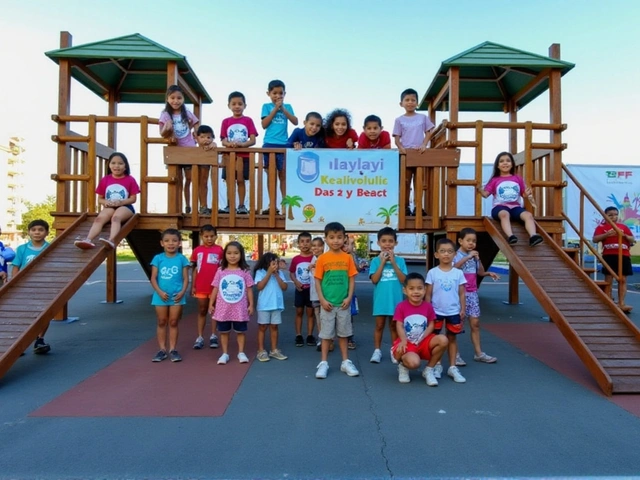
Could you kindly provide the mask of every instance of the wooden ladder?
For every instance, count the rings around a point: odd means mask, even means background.
[[[53,317],[70,299],[107,257],[111,250],[99,243],[95,249],[81,250],[73,245],[76,238],[85,238],[95,218],[83,214],[8,283],[0,291],[0,378],[4,375]],[[135,228],[139,215],[135,215],[124,224],[115,241],[117,243]],[[108,237],[108,225],[103,231],[103,236]]]
[[[513,224],[513,232],[520,240],[518,244],[509,245],[497,222],[486,216],[484,222],[487,231],[520,277],[556,325],[587,368],[605,394],[640,392],[640,331],[602,290],[538,224],[537,228],[544,241],[541,245],[532,248],[528,246],[528,235],[521,225]]]

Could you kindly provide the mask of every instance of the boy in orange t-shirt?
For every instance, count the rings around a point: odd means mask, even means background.
[[[326,225],[324,230],[326,243],[330,249],[318,257],[314,273],[315,284],[321,308],[320,316],[321,360],[317,367],[316,378],[323,379],[327,377],[329,366],[327,360],[331,341],[337,334],[339,341],[339,346],[342,357],[341,370],[350,376],[358,376],[359,372],[348,357],[347,338],[352,335],[351,312],[351,302],[355,287],[355,277],[358,273],[352,256],[342,251],[346,235],[344,226],[337,222],[331,222]]]

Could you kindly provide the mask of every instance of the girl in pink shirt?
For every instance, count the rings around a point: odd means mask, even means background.
[[[250,273],[243,246],[238,241],[232,241],[225,246],[222,260],[212,282],[213,289],[210,296],[209,312],[217,323],[218,332],[220,336],[220,344],[223,352],[217,363],[221,365],[228,363],[229,359],[228,351],[229,335],[232,329],[236,332],[238,347],[237,357],[240,363],[248,363],[248,358],[244,352],[245,342],[245,334],[250,316],[254,310],[254,297],[252,287],[255,283]]]
[[[532,192],[530,188],[526,187],[522,178],[515,174],[515,162],[511,153],[501,151],[496,158],[492,176],[484,188],[478,187],[478,192],[485,198],[493,195],[493,206],[491,215],[495,220],[500,221],[503,232],[507,235],[509,244],[514,244],[518,242],[518,238],[513,233],[510,221],[521,221],[530,235],[529,246],[536,246],[544,240],[536,232],[535,222],[532,214],[523,208],[521,199],[524,195],[532,199]]]
[[[94,240],[100,233],[106,223],[111,222],[109,239],[102,238],[98,240],[109,248],[115,248],[115,239],[121,229],[121,225],[134,215],[135,211],[133,205],[136,201],[140,189],[136,181],[130,174],[129,162],[123,153],[113,152],[108,159],[108,166],[110,173],[101,179],[96,189],[98,196],[98,203],[104,207],[94,221],[85,240],[75,240],[74,245],[82,249],[90,249],[95,248]]]

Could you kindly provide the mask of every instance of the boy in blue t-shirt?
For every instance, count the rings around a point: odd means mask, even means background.
[[[38,219],[28,223],[28,234],[31,240],[25,244],[21,245],[17,248],[15,257],[12,262],[12,280],[18,272],[27,265],[50,244],[45,240],[49,232],[49,224],[44,220]],[[34,344],[34,353],[39,354],[44,354],[50,351],[51,347],[44,340],[44,336],[48,328],[48,323],[38,336]]]
[[[393,317],[396,307],[403,299],[402,287],[407,273],[407,267],[404,259],[394,255],[394,249],[397,244],[397,233],[392,227],[384,227],[377,234],[377,243],[380,248],[380,255],[371,260],[369,276],[374,285],[373,302],[373,313],[376,323],[374,334],[374,351],[370,359],[370,363],[380,363],[382,358],[381,345],[385,324],[388,318],[392,343],[397,339],[397,332],[393,324]],[[396,359],[391,355],[392,362]]]
[[[271,100],[271,103],[266,103],[262,106],[261,119],[262,126],[265,130],[265,135],[263,148],[286,148],[288,137],[288,122],[290,121],[294,126],[298,126],[298,120],[290,104],[283,103],[286,94],[284,81],[278,80],[273,80],[269,82],[267,94]],[[280,181],[280,189],[282,197],[284,198],[284,182],[285,178],[284,161],[284,154],[280,153],[276,155],[276,166],[278,178]],[[267,170],[267,177],[269,174],[268,170],[269,162],[269,154],[264,154],[264,166]],[[269,214],[269,207],[261,213]],[[270,203],[276,200],[270,197]]]

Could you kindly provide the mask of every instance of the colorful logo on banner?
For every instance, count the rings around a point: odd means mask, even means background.
[[[323,230],[325,224],[334,221],[342,223],[348,231],[376,231],[385,226],[396,228],[399,192],[399,159],[397,150],[360,150],[320,149],[298,150],[288,149],[286,155],[286,176],[287,194],[282,201],[286,214],[286,229],[294,231],[305,230],[316,231]]]
[[[592,196],[602,210],[612,206],[617,208],[619,212],[618,222],[623,223],[628,226],[636,239],[640,241],[640,192],[640,171],[637,167],[617,166],[570,165],[569,168],[583,186]],[[581,197],[578,190],[571,181],[567,189],[566,200],[567,213],[574,223],[579,222]],[[602,216],[590,203],[584,201],[585,229],[584,233],[587,238],[591,238],[595,229],[602,221]],[[568,238],[577,238],[577,234],[567,226]]]

